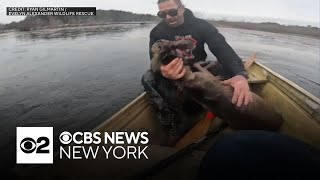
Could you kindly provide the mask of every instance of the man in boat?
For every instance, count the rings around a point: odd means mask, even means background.
[[[247,75],[241,59],[230,46],[214,26],[204,20],[195,17],[191,11],[183,6],[181,0],[158,0],[158,5],[159,9],[158,16],[163,19],[157,26],[153,28],[150,34],[150,40],[149,47],[150,59],[152,59],[151,46],[160,39],[165,39],[171,41],[185,39],[190,40],[194,43],[195,47],[192,51],[191,56],[185,58],[191,58],[195,61],[205,61],[207,57],[204,47],[205,42],[208,45],[209,49],[216,57],[220,65],[213,70],[214,74],[222,76],[227,83],[234,87],[234,94],[231,102],[240,107],[248,105],[252,100],[250,90],[247,79]],[[180,94],[176,87],[172,86],[168,80],[177,80],[183,77],[186,72],[182,58],[176,58],[167,65],[161,65],[161,71],[162,75],[157,76],[148,71],[143,75],[142,84],[150,96],[151,103],[155,106],[158,111],[158,116],[163,125],[167,127],[171,130],[171,135],[174,139],[178,139],[194,125],[197,113],[201,111],[201,107],[191,100],[184,100],[182,104],[177,98]]]

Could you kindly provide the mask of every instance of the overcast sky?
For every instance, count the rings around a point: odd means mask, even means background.
[[[197,15],[202,17],[209,18],[232,20],[253,21],[259,22],[260,21],[272,21],[284,24],[293,24],[306,25],[310,24],[314,26],[319,26],[320,6],[320,0],[182,0],[186,7],[191,9]],[[43,7],[70,7],[74,6],[87,7],[85,6],[96,7],[99,9],[111,9],[124,10],[139,13],[143,13],[156,14],[158,10],[156,5],[157,0],[0,0],[1,5],[0,8],[0,23],[8,23],[14,21],[18,21],[23,19],[23,17],[6,16],[6,7],[28,7],[32,6]]]

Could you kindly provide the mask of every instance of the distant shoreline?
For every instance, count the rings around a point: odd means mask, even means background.
[[[264,32],[278,34],[293,36],[302,37],[307,38],[316,39],[320,40],[320,37],[316,37],[310,36],[299,34],[288,33],[282,32],[274,32],[268,31],[258,30],[252,29],[238,28],[234,27],[220,26],[215,26],[218,28],[228,28],[233,29],[246,30],[253,31]]]
[[[46,26],[33,28],[26,30],[13,29],[9,29],[1,30],[0,28],[0,35],[1,33],[14,32],[12,31],[26,32],[40,30],[55,29],[62,28],[66,28],[83,27],[100,26],[113,25],[122,24],[126,25],[133,24],[141,24],[139,25],[148,24],[154,24],[157,22],[108,22],[104,23],[94,23],[76,24],[67,24],[51,26]]]
[[[216,27],[225,28],[239,29],[250,30],[266,32],[282,34],[299,36],[304,37],[312,38],[316,39],[320,39],[320,31],[318,28],[318,34],[315,32],[310,33],[303,31],[303,29],[308,27],[299,26],[295,27],[289,27],[289,28],[283,25],[278,25],[284,27],[282,31],[274,28],[275,27],[270,26],[269,29],[265,28],[264,25],[260,25],[263,23],[250,23],[250,26],[246,26],[244,25],[240,26],[238,25],[243,23],[242,22],[238,22],[212,21],[208,20],[208,22],[212,24]],[[51,29],[64,28],[85,27],[96,26],[115,25],[118,24],[138,24],[143,25],[150,24],[154,24],[159,23],[156,21],[152,21],[154,22],[111,22],[107,23],[85,24],[67,24],[56,26],[46,26],[42,27],[34,28],[28,31],[39,30]],[[10,29],[6,30],[0,30],[0,34],[16,31],[20,31],[17,29]],[[296,32],[292,32],[292,31],[296,31]],[[232,24],[235,23],[236,25]]]
[[[211,21],[209,20],[210,23],[217,27],[222,27],[231,28],[242,29],[258,31],[268,32],[282,34],[293,35],[307,37],[318,39],[320,39],[320,28],[308,26],[295,26],[291,25],[287,26],[285,25],[281,25],[277,23],[268,22],[260,23],[242,22],[238,22],[218,21]]]

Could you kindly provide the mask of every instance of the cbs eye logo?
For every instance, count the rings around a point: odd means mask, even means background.
[[[52,164],[53,162],[53,127],[17,127],[17,140],[16,144],[17,156],[17,164]]]
[[[21,141],[20,146],[21,150],[25,153],[33,153],[36,149],[36,153],[49,153],[49,150],[43,148],[49,147],[47,146],[51,143],[50,142],[49,138],[45,137],[39,137],[36,142],[34,139],[33,139],[29,137],[26,138],[25,138]],[[37,144],[40,144],[38,147]]]
[[[71,133],[70,133],[66,131],[64,132],[62,132],[59,137],[60,142],[63,144],[67,144],[71,143],[72,139],[72,137]]]

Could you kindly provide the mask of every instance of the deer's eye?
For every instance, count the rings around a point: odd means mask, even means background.
[[[161,50],[161,46],[157,46],[159,47],[157,48]]]

